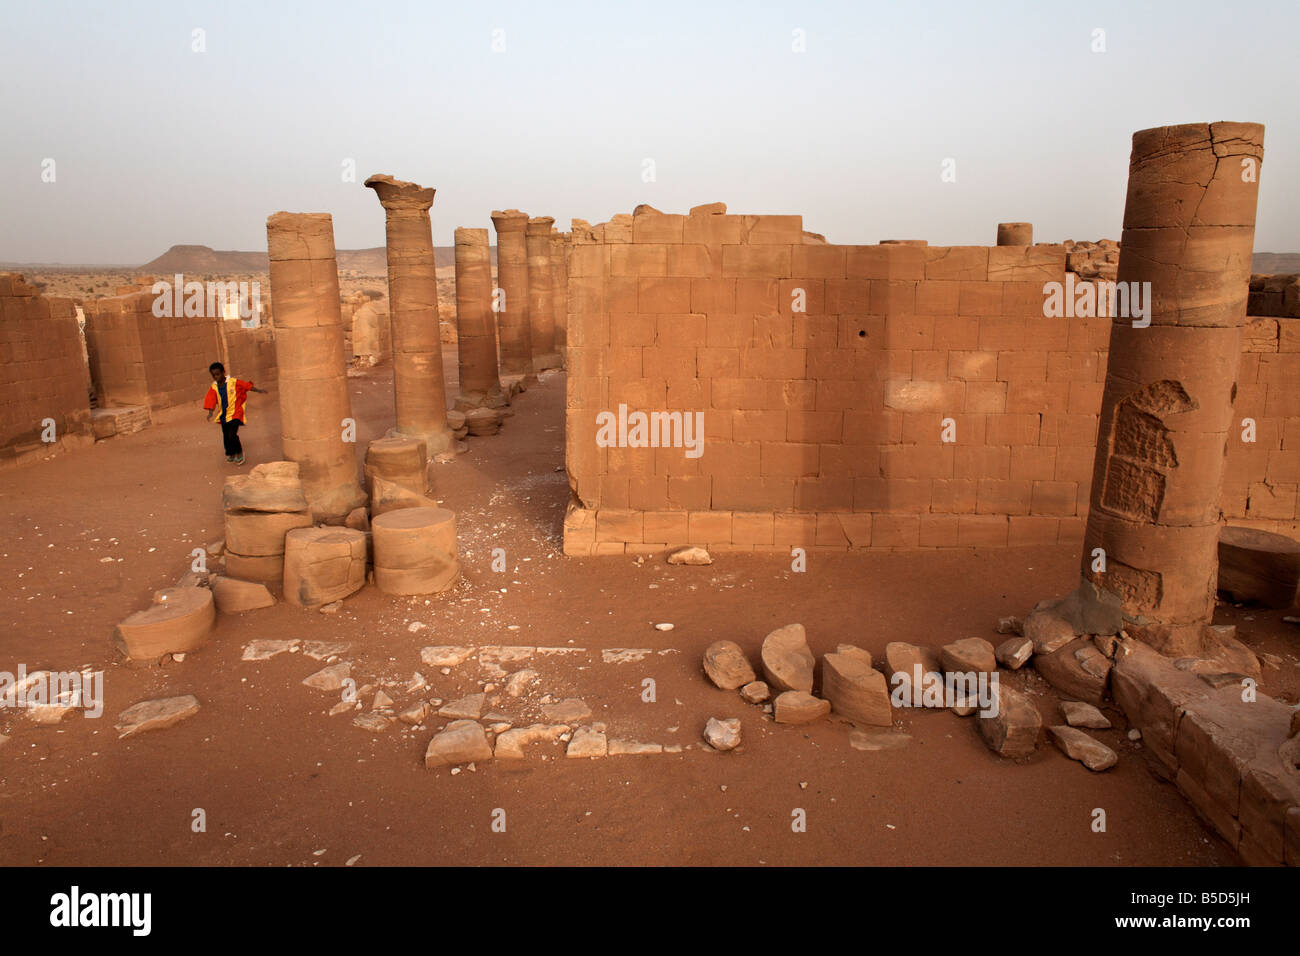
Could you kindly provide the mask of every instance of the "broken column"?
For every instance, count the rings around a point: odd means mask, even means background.
[[[429,211],[436,190],[380,174],[369,176],[364,184],[375,191],[386,213],[386,243],[396,416],[395,436],[423,439],[430,456],[453,450],[455,441],[448,423],[438,310],[436,269]]]
[[[314,608],[340,600],[358,591],[365,585],[367,557],[367,535],[362,531],[349,528],[311,527],[289,531],[285,539],[283,590],[286,601],[300,607]]]
[[[1033,223],[1021,222],[998,223],[996,245],[1001,246],[1027,246],[1033,244]]]
[[[492,308],[492,281],[488,229],[462,228],[455,229],[455,278],[459,376],[459,391],[455,408],[462,410],[483,407],[498,408],[508,404],[508,399],[501,386],[498,367],[498,352],[496,325]]]
[[[529,268],[525,233],[528,221],[527,215],[517,210],[493,211],[491,218],[497,233],[498,284],[494,294],[494,308],[497,314],[501,358],[500,367],[503,387],[510,390],[536,382],[532,358],[533,352],[529,314]]]
[[[554,319],[554,346],[558,355],[559,367],[564,367],[565,363],[564,359],[567,342],[567,269],[568,235],[552,229],[551,240],[552,296]]]
[[[385,593],[400,595],[428,594],[442,591],[452,586],[459,575],[455,520],[454,513],[446,509],[417,507],[390,511],[376,517],[372,523],[375,583]]]
[[[296,214],[277,212],[267,219],[270,280],[276,313],[275,331],[283,457],[298,463],[302,486],[315,521],[340,524],[347,514],[366,500],[358,481],[354,440],[355,428],[348,389],[337,270],[331,217],[327,214]]]
[[[529,219],[526,229],[526,244],[528,256],[529,294],[529,314],[533,370],[538,371],[559,367],[560,362],[555,346],[555,332],[551,251],[551,237],[554,221],[553,217],[542,216]]]
[[[1214,606],[1220,515],[1218,500],[1231,428],[1245,318],[1264,129],[1260,124],[1216,123],[1155,128],[1134,133],[1118,275],[1119,288],[1129,288],[1129,313],[1113,320],[1082,566],[1084,581],[1073,602],[1076,631],[1114,634],[1119,622],[1101,630],[1106,609],[1119,605],[1125,629],[1167,655],[1198,655]],[[1134,318],[1135,292],[1146,304],[1146,314]]]
[[[370,441],[365,457],[364,472],[367,492],[373,495],[375,478],[379,478],[398,485],[418,495],[425,495],[429,489],[427,451],[421,440],[408,438],[389,437]]]
[[[226,574],[233,579],[279,585],[282,580],[286,533],[292,530],[312,526],[313,520],[299,477],[299,466],[295,461],[263,463],[254,467],[249,474],[228,477],[223,488],[223,504],[225,531],[224,557]]]

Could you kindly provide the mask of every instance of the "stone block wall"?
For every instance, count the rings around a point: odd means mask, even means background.
[[[17,458],[25,452],[49,447],[42,440],[45,419],[54,419],[56,439],[87,433],[89,418],[89,375],[72,299],[42,296],[18,274],[0,274],[0,460]]]
[[[1044,283],[1067,280],[1064,245],[935,247],[909,243],[851,246],[828,245],[803,231],[801,216],[731,216],[703,207],[687,216],[644,211],[593,227],[575,220],[569,263],[566,428],[566,459],[574,499],[565,524],[565,551],[576,554],[652,551],[687,543],[732,550],[997,546],[1081,542],[1089,495],[1111,319],[1044,317]],[[702,412],[705,443],[697,459],[677,447],[601,447],[597,442],[598,414],[617,414],[621,404],[630,412]],[[1279,333],[1277,353],[1256,372],[1278,377],[1279,393],[1256,410],[1272,442],[1298,413],[1279,386],[1292,371]],[[1250,488],[1268,477],[1268,454],[1232,447],[1234,488]],[[1264,511],[1235,496],[1227,505],[1233,518],[1264,520]],[[1281,475],[1289,462],[1279,436],[1275,449]],[[1285,503],[1269,507],[1270,522],[1286,511]]]
[[[157,409],[200,400],[211,381],[207,366],[219,358],[217,320],[210,317],[156,317],[152,312],[155,296],[150,293],[138,293],[88,302],[84,308],[91,370],[101,406],[142,405]]]

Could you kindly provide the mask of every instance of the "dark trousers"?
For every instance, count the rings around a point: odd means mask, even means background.
[[[221,422],[225,452],[227,456],[234,457],[242,454],[242,445],[238,435],[238,429],[243,423],[237,420]]]

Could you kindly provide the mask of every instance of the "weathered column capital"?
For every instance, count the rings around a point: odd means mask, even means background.
[[[529,218],[527,214],[515,209],[510,209],[503,211],[493,211],[490,217],[498,234],[502,233],[525,232]]]
[[[544,216],[540,216],[527,219],[526,235],[531,236],[549,236],[551,232],[554,221],[554,217]]]
[[[364,181],[365,186],[375,191],[383,207],[388,211],[409,210],[419,212],[428,211],[433,203],[436,189],[428,187],[422,187],[415,183],[397,180],[386,174],[373,174]]]

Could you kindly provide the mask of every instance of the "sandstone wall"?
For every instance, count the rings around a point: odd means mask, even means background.
[[[152,312],[155,296],[150,293],[137,293],[89,302],[84,306],[91,371],[101,406],[144,405],[157,409],[200,400],[211,381],[207,366],[219,357],[217,321],[209,317],[155,317]]]
[[[1066,246],[939,247],[910,244],[830,246],[804,233],[800,216],[739,216],[702,211],[688,216],[648,212],[592,227],[575,220],[570,260],[566,458],[575,501],[565,522],[565,551],[576,554],[655,550],[689,542],[721,549],[892,548],[1080,543],[1089,498],[1110,318],[1044,318],[1044,282],[1066,282]],[[1268,336],[1252,326],[1238,402],[1241,415],[1255,414],[1260,440],[1231,445],[1224,508],[1230,519],[1295,529],[1295,458],[1300,456],[1300,355],[1294,332],[1278,332],[1271,355],[1263,351]],[[633,411],[703,412],[705,443],[702,456],[688,459],[681,448],[598,447],[596,415],[622,405]],[[794,311],[796,291],[803,290],[805,312]],[[953,442],[942,441],[945,418],[953,428]]]
[[[56,439],[85,432],[89,416],[89,375],[72,299],[42,296],[18,274],[0,274],[0,459],[14,459],[26,451],[48,447],[42,442],[43,420],[54,419]]]

